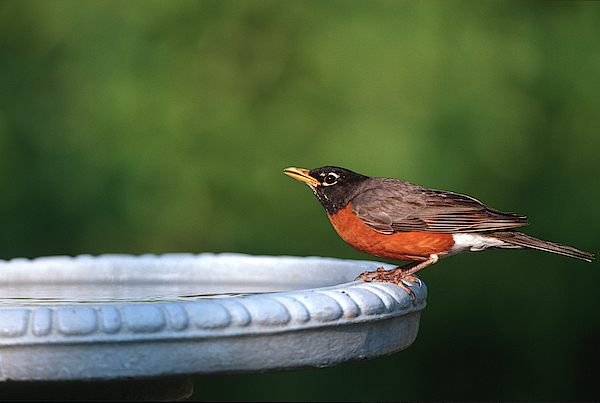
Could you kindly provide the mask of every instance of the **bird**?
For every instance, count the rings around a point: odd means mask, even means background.
[[[310,170],[293,167],[284,168],[284,174],[307,184],[312,190],[325,210],[332,225],[341,238],[356,250],[385,259],[410,261],[406,264],[387,271],[382,266],[375,271],[362,273],[356,280],[396,283],[414,298],[414,293],[404,284],[404,280],[422,283],[413,273],[437,262],[441,258],[464,252],[474,252],[489,249],[534,249],[580,259],[591,263],[595,258],[594,254],[582,251],[572,247],[535,238],[513,228],[529,225],[526,216],[510,212],[502,212],[487,206],[473,197],[447,191],[428,188],[402,180],[365,176],[340,167],[326,166]]]

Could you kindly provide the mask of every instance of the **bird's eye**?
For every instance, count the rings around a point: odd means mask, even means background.
[[[338,182],[339,177],[340,176],[334,173],[328,173],[325,177],[323,181],[323,185],[328,186],[333,185]]]

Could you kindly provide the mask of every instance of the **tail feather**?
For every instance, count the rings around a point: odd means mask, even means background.
[[[582,251],[572,247],[538,239],[517,231],[499,231],[491,233],[487,235],[495,238],[514,246],[518,247],[535,249],[580,259],[591,263],[595,258],[594,254]]]

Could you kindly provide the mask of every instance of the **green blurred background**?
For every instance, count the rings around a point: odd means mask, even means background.
[[[352,249],[337,236],[310,189],[282,174],[283,167],[337,165],[368,175],[400,178],[431,187],[469,194],[498,209],[527,214],[532,225],[526,233],[594,252],[600,252],[600,2],[228,1],[4,1],[0,3],[0,258],[77,254],[230,251],[255,254],[314,255],[354,259],[372,259]],[[418,338],[408,350],[383,358],[324,369],[282,373],[197,378],[194,400],[594,400],[600,398],[599,265],[534,251],[490,251],[453,257],[419,273],[430,291]]]

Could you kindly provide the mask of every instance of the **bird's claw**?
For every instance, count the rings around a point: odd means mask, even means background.
[[[422,286],[422,281],[418,278],[411,274],[405,275],[394,273],[389,273],[394,271],[387,272],[382,266],[375,271],[373,272],[366,272],[358,276],[355,280],[361,280],[367,282],[388,282],[395,283],[403,289],[410,295],[412,295],[413,301],[417,298],[414,293],[403,281],[407,280],[414,283],[418,283],[419,288]]]

